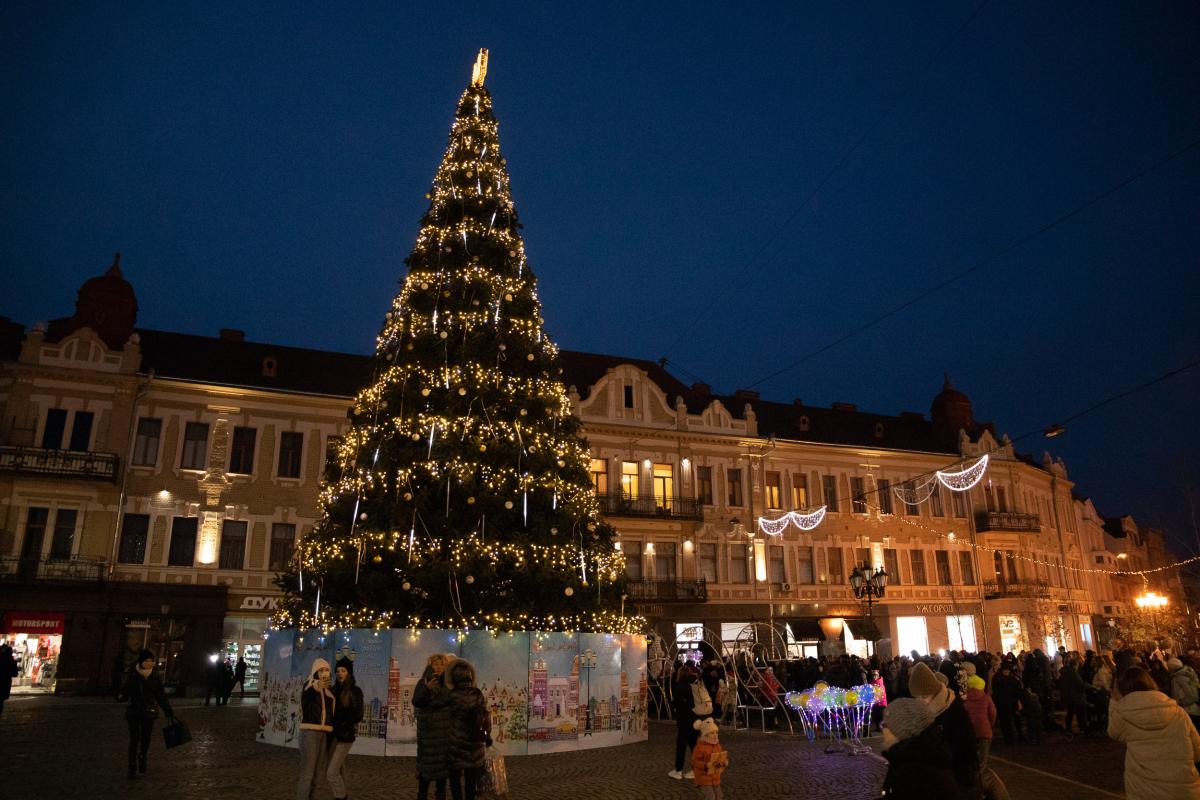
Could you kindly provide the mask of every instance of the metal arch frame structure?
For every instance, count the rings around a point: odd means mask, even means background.
[[[777,627],[766,623],[752,622],[747,624],[739,634],[734,646],[733,662],[735,679],[743,690],[751,694],[759,702],[759,706],[742,706],[739,693],[739,708],[769,708],[778,712],[779,717],[787,722],[789,733],[795,734],[789,709],[785,702],[787,690],[783,678],[775,677],[784,688],[777,692],[773,702],[769,703],[762,688],[765,683],[765,667],[756,665],[756,656],[761,655],[764,663],[769,660],[788,661],[787,641]],[[744,678],[740,675],[742,652],[750,655],[745,660],[748,675]],[[737,714],[735,709],[735,731],[737,728]],[[761,653],[762,648],[768,650],[769,654]],[[749,715],[747,711],[747,729]]]
[[[665,717],[673,720],[673,694],[674,684],[673,675],[676,662],[682,653],[691,651],[697,648],[683,645],[703,644],[711,648],[721,661],[723,666],[727,685],[737,690],[737,679],[736,672],[731,672],[724,666],[732,655],[718,634],[706,625],[689,626],[688,630],[700,629],[702,637],[698,640],[690,638],[684,639],[676,636],[664,650],[663,667],[658,677],[651,680],[658,688],[657,696],[663,699],[665,708],[656,706],[659,720]],[[715,714],[717,707],[715,696],[713,700]]]

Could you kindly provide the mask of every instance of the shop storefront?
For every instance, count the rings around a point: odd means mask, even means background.
[[[888,604],[888,611],[891,617],[891,627],[895,654],[907,655],[914,651],[920,655],[944,653],[951,650],[973,652],[986,649],[980,634],[981,630],[979,617],[964,606],[950,603],[935,604]]]
[[[243,595],[230,593],[229,598],[229,610],[224,620],[221,650],[216,654],[219,660],[228,660],[231,665],[236,666],[238,659],[244,659],[246,666],[244,692],[249,693],[258,693],[263,649],[263,636],[267,629],[269,616],[279,599],[272,595]]]
[[[13,681],[12,692],[18,694],[23,693],[54,692],[58,664],[62,647],[65,615],[57,612],[10,612],[5,614],[0,625],[0,637],[12,647],[14,659],[17,665],[17,674]]]

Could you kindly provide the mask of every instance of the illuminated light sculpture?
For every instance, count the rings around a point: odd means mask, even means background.
[[[788,512],[780,517],[773,519],[765,517],[758,517],[757,522],[760,530],[767,535],[776,536],[782,534],[789,524],[794,524],[800,529],[806,531],[816,528],[825,519],[827,509],[824,505],[808,513],[794,512]]]
[[[967,491],[978,483],[985,474],[989,459],[989,455],[983,454],[976,463],[958,472],[936,471],[937,480],[953,491]]]

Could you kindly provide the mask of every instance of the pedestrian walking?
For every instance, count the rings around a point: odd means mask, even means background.
[[[1176,800],[1182,798],[1200,798],[1200,777],[1194,764],[1200,760],[1200,737],[1186,712],[1174,700],[1157,690],[1157,685],[1146,669],[1132,666],[1116,681],[1109,709],[1108,736],[1126,744],[1124,780],[1127,800]]]
[[[162,712],[168,720],[175,718],[162,683],[155,669],[156,657],[151,651],[144,649],[139,652],[137,661],[128,674],[121,698],[127,701],[125,714],[129,733],[128,760],[128,777],[133,780],[138,773],[146,773],[148,766],[148,751],[155,721]]]
[[[934,720],[933,712],[927,704],[915,698],[899,698],[891,700],[885,711],[883,726],[883,755],[889,764],[883,786],[883,797],[899,800],[958,800],[962,795],[962,790],[954,775],[952,754]]]
[[[245,700],[245,681],[248,669],[248,666],[243,657],[239,656],[234,671],[234,682],[233,687],[236,688],[240,687],[240,699]]]
[[[449,776],[449,753],[451,726],[449,706],[449,689],[446,684],[445,668],[448,662],[447,656],[437,653],[430,656],[421,679],[415,687],[412,700],[416,716],[418,800],[427,800],[429,785],[435,784],[435,800],[446,800],[446,783]]]
[[[337,661],[334,686],[333,739],[330,748],[326,773],[335,800],[346,800],[349,796],[345,772],[345,761],[355,740],[357,728],[364,715],[363,692],[356,685],[353,672],[353,660],[344,657]]]
[[[227,658],[219,664],[218,691],[218,696],[217,705],[222,706],[227,705],[229,699],[232,693],[234,682],[234,673],[233,668],[228,658]]]
[[[315,658],[301,696],[300,749],[300,768],[296,789],[296,800],[312,800],[318,778],[323,773],[327,763],[329,734],[333,732],[334,698],[330,689],[331,681],[331,672],[329,664],[325,659]]]
[[[694,750],[699,733],[693,726],[695,720],[712,714],[712,702],[695,669],[686,663],[678,669],[673,690],[673,709],[677,726],[676,749],[673,769],[667,775],[675,780],[690,779],[694,777],[693,770],[689,769],[684,773],[685,757],[688,750]]]
[[[474,800],[476,787],[485,764],[486,746],[491,743],[490,730],[490,717],[484,696],[476,686],[476,675],[473,666],[465,660],[457,659],[448,668],[450,724],[449,750],[449,781],[453,800]]]

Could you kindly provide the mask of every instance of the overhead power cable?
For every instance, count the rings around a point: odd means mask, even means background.
[[[763,377],[749,384],[744,388],[751,389],[790,371],[838,346],[980,270],[1031,241],[1075,217],[1162,166],[1192,150],[1200,144],[1200,138],[1196,138],[1186,145],[1158,160],[1148,167],[1127,178],[1017,240],[906,301],[875,317],[840,337]]]
[[[863,130],[844,154],[824,175],[802,201],[763,241],[759,248],[739,265],[734,274],[741,275],[751,268],[786,229],[818,195],[834,175],[842,168],[868,137],[878,129],[886,115],[884,111],[878,115],[872,123]],[[897,96],[907,93],[928,70],[971,24],[989,1],[983,0],[963,23],[943,42],[931,56],[914,74],[911,80]],[[688,337],[700,320],[700,315],[693,315],[692,321],[683,327],[678,335],[664,353],[663,359],[668,358],[678,345]]]

